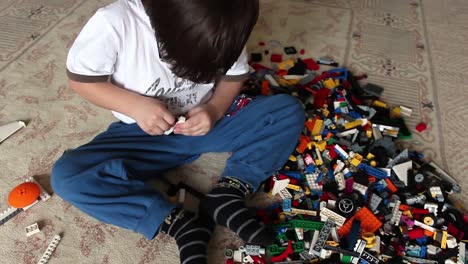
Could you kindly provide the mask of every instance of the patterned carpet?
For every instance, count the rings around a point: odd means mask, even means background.
[[[468,130],[468,111],[463,104],[467,101],[468,75],[468,3],[463,0],[283,0],[262,0],[261,18],[248,44],[250,51],[262,51],[266,48],[258,45],[260,41],[269,43],[268,49],[272,52],[282,46],[293,46],[306,51],[305,57],[329,56],[358,73],[367,73],[370,81],[385,86],[384,98],[390,103],[412,107],[413,115],[407,124],[412,128],[420,121],[429,125],[423,133],[415,132],[412,140],[400,143],[422,151],[457,179],[465,191],[468,187],[464,174],[468,167],[468,139],[463,133]],[[24,178],[33,176],[50,191],[49,176],[51,166],[64,150],[84,144],[114,120],[111,114],[84,101],[67,88],[64,63],[67,51],[80,29],[97,8],[108,4],[110,0],[1,0],[0,5],[0,125],[17,120],[27,121],[29,126],[0,144],[0,163],[2,167],[0,174],[0,209],[5,209],[8,192]],[[179,263],[177,249],[172,238],[161,236],[151,242],[132,232],[103,224],[89,217],[55,196],[45,203],[39,204],[0,227],[0,257],[3,263],[36,263],[55,234],[62,234],[63,238],[49,263],[111,263],[116,264],[139,263]],[[217,178],[227,155],[209,154],[192,164],[171,172],[172,178],[181,178],[205,192]],[[225,229],[219,229],[211,245],[210,263],[223,263],[224,247],[241,245],[241,241]],[[43,232],[27,238],[23,228],[37,221]],[[464,191],[459,200],[467,201],[468,192]],[[267,200],[262,196],[259,201]]]

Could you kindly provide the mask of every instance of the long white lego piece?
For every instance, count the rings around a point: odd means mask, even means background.
[[[52,254],[55,250],[57,246],[61,239],[61,236],[59,235],[55,235],[53,239],[49,245],[46,250],[43,254],[41,258],[38,262],[38,264],[43,264],[47,263],[50,258]]]
[[[13,122],[0,126],[0,143],[2,142],[9,137],[22,128],[26,127],[26,125],[24,122],[20,121],[15,121],[17,122]]]

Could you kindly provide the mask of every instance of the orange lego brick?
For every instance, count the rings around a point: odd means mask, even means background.
[[[314,119],[310,119],[306,121],[305,125],[309,131],[310,132],[312,132],[314,128],[316,120],[319,118],[317,117],[312,118]]]
[[[409,206],[404,204],[400,204],[399,210],[404,211],[406,211],[410,209],[410,207]]]
[[[299,145],[298,145],[296,149],[298,153],[302,154],[303,152],[304,154],[305,149],[306,149],[309,142],[311,141],[309,137],[303,136],[301,136]]]
[[[368,232],[374,233],[377,230],[382,226],[382,224],[376,216],[366,207],[362,207],[355,215],[348,220],[346,222],[338,231],[339,236],[347,236],[349,233],[354,219],[357,219],[361,221],[361,234]]]

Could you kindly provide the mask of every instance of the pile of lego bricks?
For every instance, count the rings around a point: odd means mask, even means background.
[[[226,263],[266,263],[265,251],[271,258],[270,263],[465,263],[465,248],[466,218],[463,212],[453,206],[448,197],[452,192],[460,192],[460,186],[445,172],[434,163],[425,160],[423,154],[405,149],[397,149],[394,142],[398,139],[412,137],[403,119],[411,114],[411,109],[403,106],[390,106],[379,99],[384,89],[374,84],[362,85],[366,76],[355,76],[345,68],[337,68],[339,64],[328,58],[317,60],[294,57],[283,62],[281,54],[271,54],[272,68],[254,62],[259,60],[259,54],[252,54],[252,68],[256,70],[248,84],[247,93],[253,95],[290,94],[302,101],[306,115],[306,121],[296,149],[282,169],[263,184],[263,190],[276,197],[280,202],[266,209],[257,210],[257,216],[274,230],[277,236],[274,244],[262,249],[257,245],[247,245],[238,249],[226,249]],[[318,74],[319,64],[327,64],[331,69]],[[292,51],[290,47],[284,49],[288,55]]]

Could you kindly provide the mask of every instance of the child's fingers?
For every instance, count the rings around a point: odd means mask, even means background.
[[[163,111],[162,114],[162,119],[166,122],[171,126],[175,123],[175,118],[172,114],[171,112],[167,111]]]

